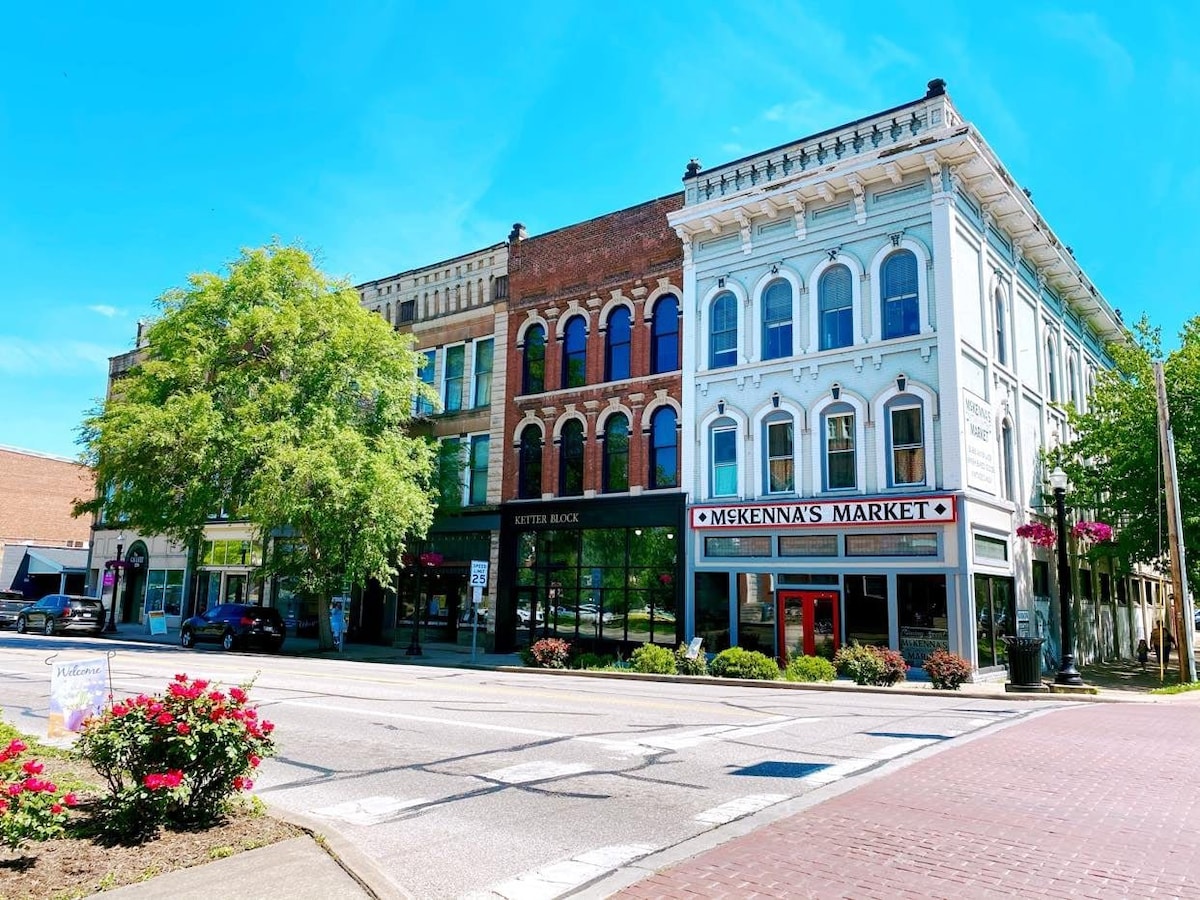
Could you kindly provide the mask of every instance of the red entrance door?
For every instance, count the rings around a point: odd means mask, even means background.
[[[781,660],[785,662],[792,655],[816,655],[819,648],[833,652],[840,647],[839,593],[822,590],[777,591],[777,643]]]

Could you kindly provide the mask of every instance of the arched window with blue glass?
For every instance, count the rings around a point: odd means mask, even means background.
[[[542,459],[543,445],[541,428],[531,424],[525,426],[520,435],[518,455],[518,497],[522,499],[539,499],[542,495]]]
[[[918,334],[920,329],[918,263],[915,253],[903,248],[891,254],[885,260],[881,268],[882,334],[883,340]]]
[[[848,403],[835,403],[826,408],[822,415],[822,438],[824,445],[823,471],[824,490],[839,490],[856,489],[857,482],[856,412]]]
[[[713,422],[709,429],[710,471],[710,497],[738,496],[738,461],[737,457],[738,427],[735,421],[727,417],[722,417]]]
[[[924,408],[921,399],[911,394],[903,394],[895,397],[886,404],[885,413],[890,451],[888,476],[891,486],[908,486],[921,485],[926,482],[926,439],[924,431]]]
[[[524,341],[524,351],[522,361],[522,394],[542,393],[545,388],[545,331],[542,325],[534,324],[525,332]]]
[[[630,378],[631,318],[629,309],[622,304],[613,309],[608,318],[605,339],[605,381],[611,381]]]
[[[679,341],[679,301],[673,294],[666,294],[658,299],[653,308],[651,328],[651,374],[657,374],[674,371],[680,368]]]
[[[571,419],[564,424],[560,434],[559,464],[559,496],[578,496],[583,494],[584,462],[584,427],[582,422],[577,419]]]
[[[617,413],[610,416],[604,424],[603,467],[602,479],[604,492],[621,492],[629,490],[629,421],[623,413]]]
[[[791,284],[783,279],[777,279],[768,285],[762,294],[763,323],[763,360],[769,360],[790,357],[793,351],[793,301]]]
[[[846,265],[839,264],[827,268],[822,274],[818,282],[819,336],[819,350],[827,350],[853,345],[853,290],[852,273]]]
[[[764,488],[767,494],[793,493],[795,489],[795,436],[794,422],[791,414],[783,411],[774,411],[764,422],[764,446],[766,451]]]
[[[567,321],[563,333],[563,346],[561,384],[563,388],[583,387],[586,383],[586,366],[587,332],[586,321],[583,316],[574,316]]]
[[[738,331],[737,314],[737,302],[733,293],[726,291],[719,294],[713,301],[710,308],[709,325],[709,367],[714,369],[732,366],[737,362]]]
[[[649,484],[650,489],[673,488],[679,485],[678,440],[677,419],[675,410],[667,405],[656,410],[651,417],[649,456],[650,465]]]

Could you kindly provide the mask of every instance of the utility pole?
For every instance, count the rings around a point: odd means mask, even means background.
[[[1181,512],[1177,486],[1177,476],[1173,433],[1171,429],[1163,366],[1161,362],[1155,362],[1154,368],[1158,406],[1158,426],[1163,467],[1168,521],[1169,550],[1174,601],[1173,606],[1181,682],[1193,682],[1197,680],[1194,651],[1194,635],[1191,597],[1187,589],[1185,550],[1181,529]]]

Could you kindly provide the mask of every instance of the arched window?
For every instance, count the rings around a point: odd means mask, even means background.
[[[627,417],[623,414],[614,414],[606,420],[604,428],[603,486],[604,492],[620,492],[629,490],[629,425]]]
[[[1075,361],[1073,356],[1068,356],[1067,369],[1067,385],[1068,399],[1071,405],[1079,409],[1077,375]]]
[[[526,331],[524,342],[524,352],[522,364],[522,394],[531,394],[543,392],[545,388],[545,329],[539,324],[535,324]]]
[[[853,407],[844,403],[831,405],[823,414],[824,466],[824,486],[826,490],[852,489],[857,487],[857,462],[855,441],[856,429],[855,413]]]
[[[926,460],[922,402],[912,395],[900,395],[887,404],[888,437],[891,451],[889,479],[892,486],[907,486],[924,484],[926,480]]]
[[[581,387],[586,384],[586,352],[587,332],[585,319],[581,316],[574,316],[568,321],[564,330],[561,385],[565,388]]]
[[[735,365],[737,361],[737,304],[735,296],[727,291],[718,295],[714,300],[710,309],[710,340],[709,367],[714,369]]]
[[[661,297],[654,306],[652,317],[651,352],[651,373],[656,374],[674,371],[680,367],[679,350],[679,300],[673,295],[668,294]]]
[[[881,268],[882,287],[881,296],[882,304],[883,340],[918,334],[920,327],[918,287],[918,263],[915,254],[908,250],[898,250],[887,257]]]
[[[1007,326],[1006,311],[1003,293],[997,289],[994,299],[995,335],[995,352],[997,361],[1003,365],[1008,365],[1007,342]]]
[[[792,356],[792,291],[790,283],[782,278],[772,282],[763,293],[762,299],[763,317],[763,360],[769,360]]]
[[[818,281],[819,336],[819,350],[827,350],[853,345],[853,300],[852,273],[847,266],[838,264],[825,270]]]
[[[624,306],[616,306],[610,315],[607,322],[605,349],[605,380],[610,381],[630,378],[631,319],[628,308]]]
[[[1008,500],[1013,500],[1016,494],[1015,477],[1013,431],[1011,426],[1007,421],[1002,424],[1001,433],[1001,488],[1003,492],[1003,497]]]
[[[583,423],[576,419],[571,419],[564,424],[560,437],[559,496],[578,496],[583,494],[584,457],[584,430]]]
[[[1046,342],[1046,393],[1050,402],[1057,402],[1059,398],[1057,371],[1057,357],[1053,338],[1048,338]]]
[[[766,494],[790,493],[795,491],[795,463],[794,424],[791,416],[783,412],[775,412],[764,422],[765,438],[764,445],[766,449],[765,490]]]
[[[542,438],[541,431],[536,425],[527,425],[521,433],[519,445],[518,476],[518,496],[522,499],[539,499],[542,495]]]
[[[710,496],[716,497],[727,496],[736,496],[738,492],[738,478],[737,455],[738,434],[737,423],[730,418],[724,417],[715,421],[709,428],[710,450]]]
[[[654,412],[651,419],[649,458],[650,462],[649,485],[652,489],[677,487],[679,483],[677,423],[674,408],[664,406]]]

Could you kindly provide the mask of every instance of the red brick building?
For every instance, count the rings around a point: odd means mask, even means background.
[[[498,312],[497,335],[506,335],[507,353],[499,590],[495,641],[500,649],[529,641],[531,631],[614,648],[650,641],[672,645],[682,634],[682,617],[674,616],[684,563],[676,548],[682,545],[683,505],[679,476],[682,247],[666,216],[683,205],[678,193],[531,238],[517,225],[509,242],[509,295],[503,316]]]

